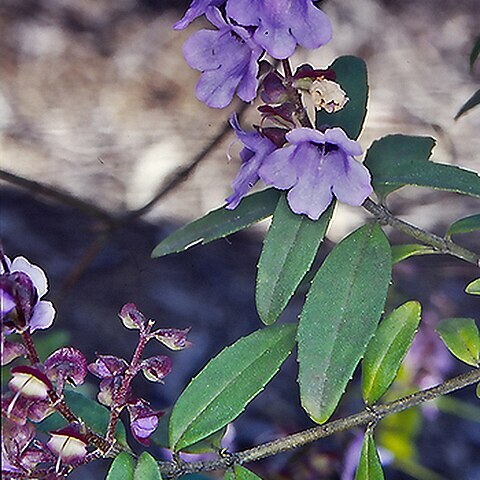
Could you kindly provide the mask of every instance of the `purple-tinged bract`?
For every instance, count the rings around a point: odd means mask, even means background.
[[[295,213],[304,214],[313,220],[317,220],[330,204],[334,195],[339,201],[354,206],[359,206],[372,192],[371,179],[370,174],[366,167],[354,159],[354,155],[360,155],[363,151],[358,143],[348,138],[342,129],[338,128],[327,129],[324,133],[317,130],[306,128],[298,128],[291,131],[286,135],[286,140],[291,144],[283,148],[278,149],[265,158],[259,170],[259,175],[265,183],[282,190],[289,190],[287,198],[289,205]]]
[[[227,4],[227,13],[230,18],[244,26],[255,26],[254,40],[273,57],[277,59],[285,59],[291,56],[294,52],[297,44],[309,49],[315,49],[329,42],[332,36],[332,29],[328,17],[320,10],[314,6],[312,0],[229,0]]]
[[[181,350],[185,348],[189,348],[192,344],[191,342],[187,340],[187,335],[191,328],[181,329],[169,328],[171,329],[159,329],[154,332],[154,335],[157,340],[172,350]]]
[[[119,317],[126,328],[131,329],[143,329],[145,326],[147,321],[144,315],[138,310],[137,306],[133,303],[128,303],[124,305],[119,313]]]
[[[276,145],[270,140],[262,135],[257,131],[247,132],[240,128],[237,116],[235,114],[230,118],[230,123],[237,137],[244,146],[240,154],[242,160],[242,164],[238,173],[232,184],[234,193],[226,199],[227,205],[226,209],[233,209],[237,207],[241,200],[256,183],[259,179],[258,171],[267,155],[268,155],[276,149]]]
[[[162,382],[165,377],[171,372],[172,368],[172,361],[170,357],[162,355],[156,355],[158,356],[151,357],[142,361],[140,367],[145,377],[149,380],[153,382]]]
[[[196,97],[210,107],[217,108],[224,108],[230,103],[235,93],[246,102],[252,101],[256,95],[258,84],[257,78],[258,68],[258,61],[263,52],[262,48],[254,43],[250,31],[238,25],[227,22],[217,8],[211,7],[207,10],[207,17],[219,30],[200,30],[187,40],[183,48],[183,52],[188,65],[202,73],[196,87]]]

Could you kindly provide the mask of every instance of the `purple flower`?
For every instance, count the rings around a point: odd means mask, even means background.
[[[170,329],[159,329],[154,332],[154,335],[157,340],[167,347],[172,350],[181,350],[192,346],[192,342],[187,340],[187,335],[191,328],[182,329],[178,329],[172,328]]]
[[[147,322],[145,316],[138,310],[137,306],[133,303],[128,303],[124,305],[119,313],[119,317],[126,328],[131,329],[138,329],[143,330]]]
[[[127,362],[124,359],[110,355],[99,355],[95,362],[88,365],[88,370],[94,375],[102,379],[99,386],[99,393],[97,394],[97,398],[100,403],[106,406],[112,405],[113,401],[119,390],[123,382],[123,376],[128,366]]]
[[[1,358],[1,364],[2,366],[6,365],[18,357],[27,355],[27,351],[25,347],[22,343],[16,342],[11,342],[5,339],[4,331],[0,332],[1,344],[0,348]]]
[[[259,179],[259,169],[267,155],[268,155],[276,149],[276,145],[272,141],[255,131],[247,132],[241,129],[236,114],[230,118],[230,123],[237,137],[242,143],[244,147],[240,154],[242,160],[242,164],[238,173],[232,184],[234,193],[226,199],[228,209],[233,209],[237,207],[241,200],[255,184]]]
[[[253,42],[252,37],[248,30],[240,26],[227,23],[218,8],[210,7],[207,11],[207,17],[218,29],[217,31],[211,30],[201,30],[188,39],[183,48],[184,55],[189,66],[202,72],[200,79],[196,87],[196,97],[210,107],[217,108],[224,108],[230,103],[235,93],[246,102],[252,101],[256,95],[258,84],[257,80],[258,60],[264,51]]]
[[[2,320],[2,329],[7,335],[15,330],[22,331],[29,326],[31,332],[40,329],[46,329],[52,325],[55,314],[55,310],[51,302],[40,300],[47,292],[48,286],[47,279],[44,272],[40,267],[33,265],[23,257],[17,257],[11,262],[5,255],[4,262],[8,270],[4,269],[3,262],[0,266],[0,312]]]
[[[348,138],[342,129],[338,128],[327,129],[324,133],[313,129],[305,128],[298,128],[289,132],[286,136],[289,146],[276,150],[265,158],[259,169],[259,175],[265,183],[282,190],[289,190],[287,198],[291,208],[295,213],[306,214],[311,220],[317,220],[332,201],[332,195],[342,202],[355,206],[361,205],[372,191],[370,174],[367,168],[353,158],[354,155],[360,155],[363,151],[358,143]]]
[[[154,411],[149,405],[149,403],[142,399],[136,399],[127,405],[130,417],[130,424],[131,430],[136,440],[145,445],[148,446],[150,442],[148,439],[158,426],[158,418],[165,413],[161,411]]]
[[[223,0],[193,0],[190,6],[182,19],[175,23],[173,27],[176,30],[182,30],[186,28],[191,22],[202,15],[206,13],[207,9],[211,6],[219,6],[226,2]]]
[[[332,29],[328,17],[320,10],[315,7],[311,0],[229,0],[227,4],[227,15],[240,24],[246,26],[257,26],[253,39],[275,59],[286,59],[293,54],[297,44],[309,49],[315,49],[329,42],[332,36]]]
[[[46,374],[50,381],[54,381],[56,384],[56,388],[57,394],[61,395],[66,381],[70,382],[76,386],[83,384],[87,373],[87,362],[85,357],[82,352],[75,348],[71,347],[64,347],[56,351],[47,358],[44,364],[46,369]]]
[[[74,424],[72,424],[59,430],[50,432],[51,437],[47,444],[50,451],[58,457],[58,462],[66,464],[74,464],[83,461],[87,453],[87,448],[88,442],[80,432],[78,426]]]
[[[163,379],[171,372],[172,368],[172,361],[170,357],[162,355],[157,355],[144,360],[143,360],[140,365],[144,375],[149,381],[156,382],[163,382]]]

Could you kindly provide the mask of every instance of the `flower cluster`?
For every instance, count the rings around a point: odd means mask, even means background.
[[[194,0],[183,18],[173,26],[177,29],[186,28],[194,19],[204,14],[217,30],[201,30],[193,35],[186,43],[183,50],[187,63],[202,74],[196,88],[196,96],[210,107],[219,108],[226,107],[231,101],[235,93],[244,101],[251,102],[256,96],[258,85],[259,61],[266,52],[275,59],[286,59],[294,53],[297,44],[310,49],[315,49],[330,41],[332,33],[329,19],[323,12],[314,6],[312,0]]]
[[[64,347],[54,351],[43,363],[39,359],[31,335],[35,330],[48,328],[52,324],[55,312],[53,305],[41,299],[47,291],[47,280],[43,271],[21,256],[11,261],[1,254],[0,294],[2,321],[2,366],[20,357],[27,359],[29,364],[15,365],[10,371],[11,377],[8,383],[8,391],[2,395],[2,473],[8,478],[42,478],[53,480],[63,478],[73,467],[86,461],[87,455],[99,448],[99,441],[109,448],[115,444],[114,431],[123,410],[128,411],[132,435],[143,444],[148,444],[148,439],[158,425],[158,419],[163,413],[152,408],[147,400],[134,396],[130,383],[138,373],[142,372],[149,381],[162,382],[172,369],[172,362],[169,356],[159,355],[143,359],[142,353],[149,340],[156,340],[172,350],[178,350],[191,346],[187,338],[188,330],[162,328],[151,331],[155,321],[146,319],[133,303],[127,303],[121,310],[119,315],[125,327],[138,330],[139,336],[137,347],[130,362],[112,355],[98,355],[95,361],[89,365],[83,353],[73,347]],[[74,388],[85,383],[88,372],[101,379],[98,401],[110,409],[109,431],[95,433],[72,413],[64,397],[64,391],[67,384]],[[60,429],[49,432],[50,436],[45,444],[37,434],[37,424],[56,411],[67,419],[67,425]],[[7,341],[5,337],[14,333],[20,334],[24,343]]]
[[[215,26],[217,30],[201,30],[188,39],[183,50],[188,64],[202,73],[196,88],[196,96],[210,107],[223,108],[229,104],[235,94],[248,103],[256,98],[260,76],[262,80],[261,99],[266,103],[258,107],[262,117],[261,125],[251,132],[243,131],[235,114],[229,122],[244,148],[240,153],[242,164],[233,184],[233,194],[226,199],[228,209],[235,209],[242,199],[259,180],[278,189],[288,191],[287,200],[293,212],[305,215],[316,221],[330,204],[334,196],[341,202],[354,206],[360,206],[372,192],[370,173],[355,157],[363,153],[358,143],[348,138],[344,131],[337,126],[323,126],[321,131],[313,129],[302,102],[301,94],[308,96],[315,109],[334,113],[344,108],[349,100],[346,93],[336,81],[335,71],[314,69],[311,65],[301,65],[293,75],[287,65],[284,76],[266,61],[261,70],[258,63],[265,53],[276,59],[287,63],[297,46],[314,49],[326,44],[333,34],[328,17],[309,0],[194,0],[183,18],[174,25],[174,29],[184,29],[196,18],[203,15]]]

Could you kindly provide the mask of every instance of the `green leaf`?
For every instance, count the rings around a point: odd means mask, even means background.
[[[454,118],[456,120],[462,116],[470,110],[480,104],[480,89],[473,93],[472,95],[464,104],[457,113]]]
[[[367,347],[375,331],[383,309],[391,276],[391,259],[390,246],[386,237],[378,225],[370,224],[358,229],[337,245],[324,262],[315,277],[300,318],[297,338],[298,342],[299,380],[302,405],[314,421],[322,424],[331,416]]]
[[[473,48],[470,55],[470,70],[473,71],[473,68],[475,63],[477,59],[480,54],[480,35],[476,40]]]
[[[104,435],[108,427],[110,415],[110,411],[105,407],[93,400],[77,392],[69,390],[64,390],[64,396],[66,401],[72,411],[77,417],[82,419],[87,426],[100,435]],[[65,426],[67,422],[60,414],[54,413],[38,424],[39,429],[46,432],[59,429]],[[122,422],[119,422],[116,429],[116,438],[122,445],[126,446],[127,444],[125,428]]]
[[[480,278],[474,280],[470,283],[467,285],[466,290],[465,288],[466,293],[474,295],[480,295]]]
[[[106,480],[134,480],[134,460],[132,456],[125,452],[122,452],[115,458],[111,465],[107,475]]]
[[[140,456],[137,462],[133,476],[133,480],[163,480],[156,459],[147,452],[143,452]]]
[[[410,301],[397,308],[386,318],[380,324],[366,351],[362,364],[362,384],[363,396],[367,404],[373,404],[385,393],[395,378],[403,360],[412,342],[420,322],[421,306],[418,302]]]
[[[361,453],[359,465],[355,476],[355,480],[383,480],[384,476],[382,467],[375,444],[372,432],[368,429],[365,435]]]
[[[442,321],[438,324],[436,330],[452,354],[463,362],[473,366],[479,366],[480,362],[480,335],[474,320],[469,318],[450,318]]]
[[[480,397],[480,383],[478,384],[477,385],[476,390],[476,394],[479,399]]]
[[[182,449],[182,452],[186,453],[197,454],[205,453],[215,451],[221,450],[221,442],[226,433],[227,427],[224,427],[218,431],[198,442]]]
[[[392,263],[396,264],[400,262],[413,256],[418,256],[428,254],[435,254],[439,252],[429,246],[418,244],[406,244],[404,245],[400,245],[392,246]]]
[[[477,215],[472,215],[459,220],[455,222],[448,228],[447,235],[449,237],[454,234],[467,233],[480,230],[480,214],[475,214]]]
[[[170,423],[170,445],[173,450],[178,451],[203,439],[222,428],[235,419],[243,411],[246,406],[265,386],[276,373],[293,348],[295,336],[295,326],[290,324],[270,327],[259,330],[239,340],[212,359],[190,383],[177,401],[172,411]]]
[[[462,193],[480,198],[480,178],[477,173],[454,166],[428,161],[435,142],[431,137],[420,137],[400,135],[389,135],[373,142],[368,150],[365,163],[372,175],[372,183],[375,191],[381,197],[385,197],[392,192],[406,185],[412,185]]]
[[[206,244],[244,229],[251,225],[264,219],[272,214],[278,202],[280,191],[272,189],[267,189],[244,198],[238,207],[233,210],[229,210],[224,207],[218,209],[174,232],[157,245],[151,254],[153,258],[183,251],[197,244]]]
[[[231,470],[227,471],[225,475],[224,480],[261,480],[261,478],[249,470],[244,467],[239,465],[235,465],[233,471]]]
[[[343,109],[335,113],[330,114],[322,110],[318,111],[316,115],[316,127],[319,128],[325,125],[333,127],[337,126],[342,128],[350,138],[355,139],[360,135],[367,111],[368,91],[367,69],[364,61],[358,57],[352,56],[343,56],[336,59],[328,68],[334,70],[336,74],[336,80],[347,94],[349,101]]]
[[[268,325],[274,323],[283,311],[305,275],[311,266],[324,237],[333,213],[334,207],[333,203],[322,215],[318,221],[312,221],[304,215],[299,215],[292,212],[287,203],[286,199],[283,194],[273,215],[273,220],[265,238],[264,244],[259,262],[256,289],[256,302],[259,315],[263,322]]]

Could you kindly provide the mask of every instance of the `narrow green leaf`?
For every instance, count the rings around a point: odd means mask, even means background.
[[[412,342],[420,321],[421,306],[418,302],[410,301],[397,308],[386,318],[380,324],[366,351],[362,364],[362,387],[364,400],[369,404],[375,403],[387,390],[395,378],[402,362]]]
[[[478,384],[477,385],[476,390],[476,394],[479,399],[480,397],[480,383]]]
[[[464,104],[457,113],[454,118],[456,120],[475,107],[480,104],[480,89],[473,93],[472,95]]]
[[[474,295],[480,295],[480,278],[474,280],[470,283],[467,285],[466,290],[465,288],[466,293]]]
[[[383,480],[384,476],[382,467],[375,444],[372,432],[368,429],[365,435],[361,453],[359,465],[355,476],[355,480]]]
[[[111,465],[107,475],[106,480],[134,480],[134,460],[132,456],[125,452],[122,452],[115,458]]]
[[[337,126],[342,128],[350,138],[355,139],[360,135],[367,112],[368,88],[367,69],[364,61],[358,57],[352,56],[343,56],[336,59],[328,68],[334,70],[336,74],[336,80],[347,94],[349,101],[343,109],[335,113],[330,114],[322,110],[317,112],[316,117],[316,124],[317,128],[327,125],[333,127]]]
[[[105,434],[108,427],[110,412],[107,408],[101,405],[97,402],[77,392],[69,390],[64,390],[64,396],[66,401],[73,413],[95,432],[101,435]],[[63,427],[67,424],[66,420],[58,413],[54,413],[38,424],[39,429],[46,432],[59,429]],[[122,422],[118,423],[116,431],[116,437],[122,445],[127,445],[125,428]]]
[[[474,320],[469,318],[450,318],[442,321],[438,324],[436,330],[452,354],[463,362],[473,366],[479,366],[480,362],[480,335]]]
[[[224,427],[218,431],[198,442],[182,449],[182,452],[186,453],[197,454],[205,453],[215,451],[221,450],[221,442],[226,433],[227,427]]]
[[[229,210],[224,207],[214,210],[203,217],[174,232],[157,245],[151,254],[153,258],[183,251],[197,244],[206,244],[244,229],[251,225],[264,219],[272,214],[278,202],[280,191],[272,189],[268,189],[245,197],[237,208],[233,210]]]
[[[404,245],[400,245],[392,246],[392,263],[396,264],[400,262],[413,256],[419,256],[429,254],[434,254],[438,253],[436,250],[429,246],[424,245],[420,244],[406,244]]]
[[[465,233],[469,233],[480,230],[480,214],[476,214],[464,218],[459,220],[455,222],[449,227],[447,233],[447,237],[455,234]]]
[[[318,221],[312,221],[304,215],[299,215],[292,212],[287,203],[286,199],[283,194],[274,213],[272,222],[265,239],[258,267],[256,291],[256,302],[259,315],[263,322],[268,325],[274,323],[283,311],[305,275],[311,266],[324,237],[333,213],[334,207],[333,203],[322,215]]]
[[[190,383],[177,401],[172,411],[170,423],[170,445],[173,450],[178,451],[195,443],[224,427],[241,413],[249,402],[259,393],[277,372],[283,362],[287,358],[294,346],[295,326],[290,324],[263,328],[239,340],[212,359]]]
[[[163,480],[156,459],[147,452],[143,452],[138,459],[137,464],[134,471],[133,480]]]
[[[391,250],[387,239],[378,225],[369,224],[362,227],[351,234],[335,247],[316,274],[301,315],[297,338],[298,342],[299,380],[302,405],[314,421],[322,424],[331,416],[367,347],[369,342],[375,331],[383,309],[391,276]]]
[[[372,183],[375,191],[381,197],[385,197],[392,192],[406,185],[412,185],[456,192],[480,198],[480,176],[475,172],[463,169],[459,167],[445,164],[436,163],[429,160],[432,149],[435,143],[431,137],[420,137],[400,135],[389,135],[373,142],[368,150],[365,163],[372,175]]]
[[[227,471],[225,475],[224,480],[261,480],[261,478],[249,470],[244,467],[239,465],[235,465],[233,470]]]

